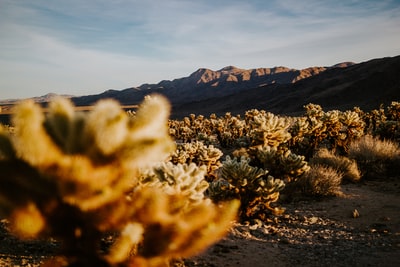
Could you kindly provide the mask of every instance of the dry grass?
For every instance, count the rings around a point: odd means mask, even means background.
[[[359,161],[369,161],[374,162],[379,161],[392,160],[396,157],[398,157],[400,152],[398,144],[392,141],[388,140],[381,140],[377,137],[373,137],[370,135],[366,135],[361,138],[351,143],[349,149],[349,156]]]
[[[341,185],[343,174],[331,167],[326,166],[316,164],[318,165],[312,165],[310,170],[300,179],[298,181],[298,185],[302,191],[305,195],[316,196],[335,196],[341,193]]]
[[[351,143],[349,147],[349,157],[357,161],[357,163],[363,173],[363,176],[367,178],[386,177],[398,171],[400,167],[400,148],[398,144],[389,140],[381,140],[377,137],[373,137],[369,135],[366,135],[361,138]]]
[[[327,166],[332,168],[343,174],[343,180],[354,182],[358,182],[361,178],[361,174],[356,161],[343,156],[336,155],[333,151],[323,148],[318,151],[310,160],[310,164]]]

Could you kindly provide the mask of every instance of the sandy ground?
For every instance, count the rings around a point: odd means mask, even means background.
[[[253,267],[272,266],[400,266],[400,180],[396,181],[380,182],[376,181],[357,184],[342,185],[342,196],[317,201],[313,200],[305,200],[283,205],[287,209],[285,215],[280,218],[277,223],[271,223],[259,226],[252,226],[236,225],[231,231],[229,236],[200,255],[185,262],[189,266],[249,266]],[[359,216],[353,214],[357,210]]]
[[[222,267],[248,266],[252,267],[277,266],[400,266],[400,179],[393,179],[389,181],[370,181],[357,184],[347,184],[342,186],[342,196],[319,200],[311,199],[305,199],[290,203],[281,203],[286,209],[286,213],[274,222],[251,225],[247,225],[235,223],[227,236],[198,256],[179,262],[176,266]],[[38,266],[45,259],[55,254],[58,242],[45,241],[37,241],[21,242],[8,233],[3,222],[0,233],[0,266]],[[353,216],[357,209],[359,216]]]

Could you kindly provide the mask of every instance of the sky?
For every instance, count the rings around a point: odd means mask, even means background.
[[[84,0],[0,0],[0,99],[25,98],[44,95],[48,93],[83,95],[97,94],[110,89],[120,90],[141,85],[188,76],[199,68],[217,70],[229,65],[245,69],[281,66],[299,69],[314,66],[330,66],[343,61],[362,62],[377,58],[400,55],[400,0],[232,0]]]

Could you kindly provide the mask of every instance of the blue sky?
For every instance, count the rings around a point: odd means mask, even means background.
[[[232,0],[150,0],[68,0],[0,0],[0,99],[21,98],[44,95],[49,92],[78,95],[97,94],[109,89],[120,89],[187,76],[201,67],[217,70],[229,65],[245,68],[284,66],[294,68],[303,68],[311,66],[328,66],[345,61],[361,62],[376,58],[400,55],[400,0],[250,0],[246,1]]]

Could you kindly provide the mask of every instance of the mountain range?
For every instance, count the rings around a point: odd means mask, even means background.
[[[257,88],[274,84],[291,84],[306,78],[320,73],[330,68],[343,67],[351,65],[354,63],[343,63],[339,65],[327,68],[325,67],[313,67],[301,70],[291,69],[283,67],[248,69],[242,69],[232,66],[228,66],[216,71],[204,68],[201,68],[191,74],[190,76],[172,80],[164,80],[156,84],[144,84],[138,87],[128,88],[120,91],[116,90],[109,90],[101,94],[74,98],[73,101],[78,105],[91,105],[99,99],[110,97],[116,99],[125,105],[129,105],[140,102],[144,96],[150,93],[159,93],[165,95],[175,107],[193,102],[206,101],[210,99],[225,97],[237,94],[253,88]]]
[[[282,67],[247,69],[242,69],[232,66],[228,66],[216,71],[204,68],[200,68],[189,76],[172,80],[165,80],[155,84],[146,84],[121,90],[109,90],[96,95],[80,96],[71,98],[75,105],[82,106],[93,105],[96,101],[106,98],[113,98],[117,100],[123,105],[130,105],[139,104],[146,95],[153,93],[163,94],[169,99],[173,107],[171,118],[181,118],[192,113],[206,115],[213,113],[220,115],[230,112],[234,114],[242,114],[247,110],[256,108],[284,115],[296,115],[304,113],[303,106],[309,103],[319,104],[326,110],[337,109],[341,110],[350,109],[357,106],[366,111],[377,108],[382,104],[386,105],[393,101],[400,101],[400,56],[375,59],[357,64],[350,62],[345,62],[327,67],[312,67],[300,70]],[[49,98],[41,97],[39,102],[46,102]]]

